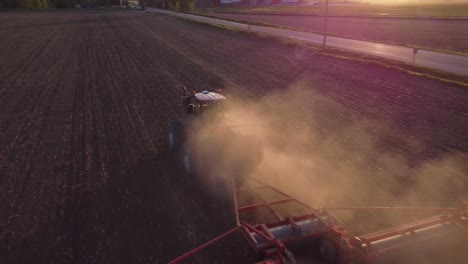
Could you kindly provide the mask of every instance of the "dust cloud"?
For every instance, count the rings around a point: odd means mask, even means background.
[[[226,117],[205,123],[198,128],[196,133],[192,133],[192,140],[196,149],[211,153],[209,166],[199,166],[201,177],[205,177],[205,183],[215,189],[220,185],[219,177],[253,177],[263,181],[291,195],[316,208],[327,206],[456,206],[467,192],[468,186],[468,169],[466,164],[466,155],[458,153],[448,153],[434,160],[426,160],[414,161],[404,153],[398,152],[382,143],[381,138],[390,133],[391,122],[380,122],[358,118],[350,120],[345,107],[308,89],[309,82],[303,81],[296,84],[286,90],[270,94],[256,100],[247,101],[231,98],[227,104]],[[377,226],[384,226],[407,221],[408,212],[404,212],[405,220],[394,212],[377,212]],[[251,151],[255,151],[252,142],[261,142],[262,154],[261,161],[257,164],[237,162],[233,167],[232,160],[250,159]],[[233,139],[233,133],[213,133],[213,131],[226,126],[250,139],[247,143]],[[358,213],[343,213],[340,217],[350,221],[359,221],[363,218],[372,219],[364,212]],[[220,142],[230,142],[227,148],[220,148]],[[417,147],[420,142],[402,142]]]

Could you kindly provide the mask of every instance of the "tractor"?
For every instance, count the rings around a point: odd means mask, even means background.
[[[184,119],[170,122],[167,136],[167,140],[170,151],[174,154],[185,174],[194,174],[201,171],[205,174],[224,174],[228,172],[232,174],[240,175],[244,175],[253,170],[261,161],[263,157],[263,149],[261,141],[239,128],[244,126],[240,125],[234,126],[230,124],[227,108],[227,97],[221,93],[221,90],[214,91],[188,92],[186,88],[182,86],[182,105],[184,112]]]

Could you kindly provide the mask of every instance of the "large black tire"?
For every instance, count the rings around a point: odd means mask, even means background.
[[[181,122],[177,121],[172,121],[169,126],[167,137],[168,144],[171,151],[174,152],[178,151],[185,142],[185,133],[184,128]]]
[[[320,257],[323,262],[327,264],[335,264],[339,263],[339,252],[337,246],[334,241],[328,238],[324,238],[319,241],[319,251]]]

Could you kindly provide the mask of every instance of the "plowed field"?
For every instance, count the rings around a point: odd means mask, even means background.
[[[167,152],[164,140],[166,128],[171,120],[182,118],[179,84],[206,90],[222,87],[235,96],[253,101],[278,91],[286,91],[298,83],[334,104],[317,102],[304,96],[306,102],[310,101],[310,108],[290,108],[291,113],[310,113],[316,117],[317,131],[326,134],[341,126],[365,120],[365,124],[390,152],[403,155],[416,162],[434,159],[446,153],[457,152],[465,158],[468,150],[468,90],[374,65],[364,64],[322,56],[298,47],[284,45],[265,39],[158,15],[129,11],[69,11],[59,12],[4,13],[0,18],[0,263],[163,263],[233,226],[234,220],[230,203],[224,200],[214,201],[194,180],[182,177]],[[197,263],[239,263],[252,258],[239,239],[231,238],[193,259]],[[292,89],[292,93],[301,94],[301,90]]]

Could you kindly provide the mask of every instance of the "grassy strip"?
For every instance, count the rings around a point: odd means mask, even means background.
[[[422,46],[415,45],[406,43],[390,42],[383,42],[361,38],[356,38],[344,35],[337,34],[331,33],[327,33],[328,36],[350,39],[354,40],[358,40],[376,43],[404,46],[405,47],[422,49],[424,50],[445,53],[463,56],[468,56],[468,53],[450,50],[439,49]],[[314,31],[297,28],[295,28],[273,24],[266,23],[260,22],[250,22],[251,25],[271,27],[274,28],[284,29],[301,32],[317,34],[322,35],[323,32]],[[191,14],[212,18],[220,19],[244,24],[249,24],[249,21],[240,19],[219,17],[215,15],[208,15],[195,12]]]
[[[423,67],[385,58],[333,48],[324,48],[320,45],[311,44],[306,42],[285,37],[280,37],[268,35],[256,32],[249,32],[227,26],[215,25],[205,22],[198,21],[188,18],[179,17],[174,15],[168,15],[192,23],[194,23],[236,32],[235,33],[258,37],[281,44],[295,47],[300,46],[320,55],[371,65],[375,65],[404,72],[413,75],[427,78],[442,82],[451,84],[466,88],[468,88],[468,76],[460,75],[446,72],[430,68]]]

